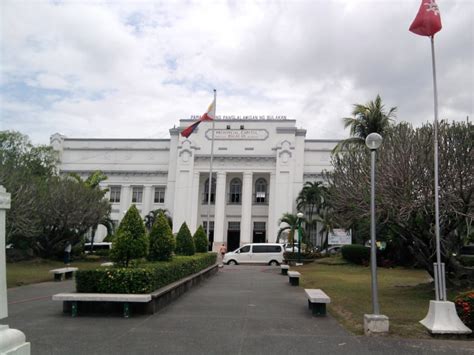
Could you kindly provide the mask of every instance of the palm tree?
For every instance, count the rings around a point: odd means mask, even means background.
[[[288,241],[289,244],[290,242],[293,246],[293,253],[294,251],[294,237],[295,231],[298,227],[298,218],[296,215],[289,213],[284,213],[282,217],[280,218],[279,223],[280,224],[284,223],[287,225],[285,226],[280,228],[278,232],[277,237],[276,243],[280,243],[280,238],[283,232],[289,230]]]
[[[318,182],[306,182],[303,187],[298,196],[296,201],[298,210],[305,212],[307,223],[305,223],[306,234],[309,238],[311,229],[315,226],[317,231],[317,226],[318,220],[312,218],[316,215],[317,216],[324,205],[326,197],[326,187],[322,185],[324,183],[316,181]]]
[[[172,218],[170,215],[168,210],[166,209],[158,208],[160,209],[153,210],[148,213],[145,217],[144,220],[145,226],[149,232],[150,232],[153,225],[157,217],[160,213],[163,213],[166,218],[171,229],[173,228],[173,225]]]
[[[393,107],[387,112],[384,107],[380,95],[377,95],[375,101],[369,101],[366,105],[358,104],[353,104],[354,108],[352,112],[352,117],[343,118],[345,128],[350,127],[350,133],[351,137],[342,141],[333,149],[333,153],[337,153],[346,148],[356,147],[364,145],[366,137],[371,133],[378,133],[382,135],[387,131],[396,115],[397,108]]]

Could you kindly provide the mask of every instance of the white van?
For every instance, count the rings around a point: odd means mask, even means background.
[[[283,257],[284,249],[282,244],[270,243],[254,243],[252,244],[247,244],[239,248],[232,252],[229,252],[224,255],[223,263],[230,265],[249,263],[262,263],[272,265],[280,265],[283,261]]]

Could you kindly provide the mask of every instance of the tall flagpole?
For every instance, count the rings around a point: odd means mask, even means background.
[[[436,300],[446,301],[445,277],[444,268],[444,264],[441,263],[440,236],[439,213],[439,200],[438,155],[438,97],[436,71],[435,55],[434,40],[434,34],[430,38],[431,42],[432,64],[433,77],[434,95],[434,128],[433,132],[434,150],[434,184],[435,206],[435,225],[436,247],[436,252],[437,262],[434,269],[435,276],[435,280],[438,284],[436,288]]]
[[[209,173],[208,192],[208,196],[207,217],[207,239],[209,244],[210,219],[210,206],[211,202],[212,186],[212,178],[213,164],[214,142],[214,131],[216,115],[216,104],[217,106],[216,98],[216,89],[214,89],[214,117],[212,121],[212,132],[211,145],[210,166]],[[215,217],[215,212],[214,215]]]

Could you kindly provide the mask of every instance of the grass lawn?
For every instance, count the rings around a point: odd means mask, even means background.
[[[371,281],[370,268],[351,264],[345,265],[330,265],[314,263],[296,268],[302,273],[300,285],[305,288],[320,288],[332,299],[328,309],[335,318],[349,330],[356,334],[363,334],[363,315],[372,313],[371,294]],[[378,279],[379,301],[381,313],[389,317],[391,334],[404,337],[429,338],[426,329],[418,322],[426,316],[429,305],[429,301],[435,297],[433,286],[429,282],[429,274],[423,270],[399,268],[390,269],[384,268],[377,268]],[[452,299],[453,294],[448,294],[448,298]]]
[[[35,260],[20,262],[6,264],[7,284],[7,288],[30,284],[48,281],[52,281],[55,277],[49,273],[49,270],[56,268],[60,268],[65,267],[64,263],[60,261],[53,261],[49,260],[35,259]],[[70,266],[79,268],[80,269],[92,269],[98,267],[104,261],[73,261]]]

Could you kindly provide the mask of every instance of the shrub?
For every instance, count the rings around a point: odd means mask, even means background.
[[[126,231],[130,233],[132,237],[137,238],[142,236],[146,234],[146,231],[144,223],[136,206],[132,204],[128,210],[124,217],[121,221],[119,226],[117,230],[117,234]],[[111,238],[114,239],[116,238]]]
[[[470,255],[460,255],[462,256],[458,256],[458,260],[463,266],[468,267],[474,267],[474,256]]]
[[[175,253],[179,255],[186,255],[190,256],[195,254],[195,249],[194,242],[188,227],[187,226],[186,222],[183,222],[183,223],[177,235],[176,240],[176,246]]]
[[[455,304],[458,315],[465,325],[471,329],[474,329],[474,290],[470,290],[470,291],[463,293],[459,295],[455,298]]]
[[[208,241],[207,236],[202,226],[200,225],[196,231],[193,237],[196,252],[199,253],[204,253],[208,251]]]
[[[350,262],[361,265],[365,265],[369,262],[370,258],[370,248],[360,245],[355,244],[353,245],[344,245],[341,249],[341,251],[343,258]]]
[[[304,260],[320,258],[321,256],[322,255],[318,252],[302,252],[301,255],[301,259]],[[298,260],[299,254],[298,256],[298,252],[284,252],[284,254],[283,255],[285,260]]]
[[[148,238],[144,235],[137,238],[134,238],[130,232],[126,231],[123,231],[118,233],[114,239],[113,246],[110,252],[110,259],[120,265],[127,267],[132,259],[141,258],[147,255],[148,247]]]
[[[76,274],[76,288],[77,292],[90,293],[123,293],[140,294],[152,292],[171,283],[196,273],[216,263],[217,253],[205,253],[184,257],[176,257],[172,262],[165,262],[151,263],[135,268],[100,268],[93,270],[79,270]]]
[[[159,213],[154,223],[150,232],[150,252],[147,259],[154,261],[167,261],[172,259],[172,254],[174,250],[175,246],[175,242],[173,234],[166,217],[163,213]]]

